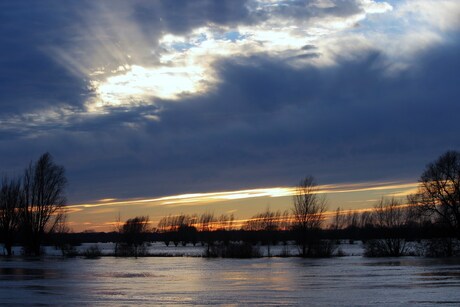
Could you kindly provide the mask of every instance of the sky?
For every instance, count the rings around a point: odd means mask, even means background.
[[[86,228],[108,229],[107,223],[119,213],[125,218],[148,213],[153,220],[172,212],[231,212],[243,217],[267,208],[289,208],[293,188],[304,176],[313,175],[328,195],[331,207],[364,208],[383,195],[404,195],[413,190],[425,166],[446,151],[460,149],[458,126],[460,79],[460,2],[456,0],[408,0],[394,1],[350,0],[154,0],[112,1],[6,0],[0,3],[0,173],[12,176],[21,174],[27,163],[50,151],[57,163],[65,167],[68,180],[67,196],[70,209],[69,220],[77,231]]]

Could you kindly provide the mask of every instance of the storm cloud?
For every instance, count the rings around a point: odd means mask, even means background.
[[[31,160],[47,150],[66,168],[70,183],[69,199],[73,202],[105,198],[125,198],[180,193],[291,185],[307,174],[312,174],[322,183],[355,182],[383,180],[416,180],[425,164],[446,150],[460,148],[458,135],[460,47],[460,29],[454,18],[446,18],[441,26],[436,21],[441,15],[406,14],[407,7],[415,3],[422,9],[429,9],[429,1],[391,3],[364,1],[203,1],[115,1],[110,6],[91,2],[65,3],[58,1],[2,2],[0,9],[0,123],[0,170],[17,174]],[[453,1],[441,1],[431,5],[441,14],[460,12],[460,6]]]

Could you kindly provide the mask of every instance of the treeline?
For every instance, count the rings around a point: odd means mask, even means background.
[[[210,213],[199,215],[170,215],[161,219],[155,229],[149,228],[145,222],[148,218],[138,217],[142,222],[146,231],[142,237],[148,241],[163,241],[168,247],[171,243],[175,245],[200,244],[206,247],[206,255],[221,255],[231,248],[233,253],[237,243],[246,251],[248,246],[260,244],[267,246],[267,254],[270,255],[270,246],[281,243],[296,242],[301,257],[321,257],[333,255],[337,247],[335,243],[348,238],[351,242],[358,240],[364,241],[365,256],[401,256],[409,254],[415,254],[431,256],[451,256],[458,253],[460,210],[460,152],[449,151],[427,166],[420,179],[417,193],[408,196],[406,202],[393,198],[383,198],[376,203],[373,209],[361,211],[344,211],[338,208],[328,227],[324,227],[326,216],[326,197],[320,193],[313,177],[307,177],[298,184],[290,210],[273,212],[268,209],[243,222],[235,221],[234,216],[224,216],[216,217]],[[124,229],[118,232],[118,239],[128,247],[133,245],[122,239],[128,235]],[[421,244],[413,244],[409,250],[408,242],[417,242]],[[139,233],[130,236],[141,237]],[[142,246],[143,242],[138,242],[138,246]],[[127,224],[133,221],[128,219]]]
[[[110,242],[117,242],[114,254],[120,256],[139,256],[148,255],[146,245],[150,242],[162,242],[167,246],[203,246],[205,255],[219,254],[219,250],[236,244],[243,248],[250,246],[264,246],[267,250],[267,255],[271,257],[271,247],[275,245],[287,245],[293,243],[298,246],[299,256],[310,257],[328,257],[338,253],[340,242],[346,241],[352,244],[359,241],[364,243],[365,256],[401,256],[405,255],[450,256],[455,254],[457,241],[452,237],[452,232],[450,228],[430,217],[420,215],[415,207],[403,204],[394,198],[382,198],[373,208],[362,212],[337,210],[325,227],[312,227],[308,229],[302,229],[291,212],[272,211],[268,210],[242,222],[207,213],[200,215],[169,215],[161,219],[156,227],[150,227],[148,217],[137,217],[127,221],[116,231],[108,233],[87,232],[66,234],[65,242],[83,242],[87,243]],[[327,221],[323,218],[321,225]],[[245,253],[248,257],[253,254]],[[138,228],[132,227],[137,224]]]
[[[459,253],[460,225],[460,153],[450,150],[428,165],[420,177],[418,191],[405,200],[394,198],[381,198],[371,210],[344,211],[338,208],[332,216],[327,213],[327,201],[312,176],[300,180],[293,197],[291,208],[284,211],[272,211],[268,209],[247,220],[238,220],[232,215],[216,216],[212,213],[168,215],[162,218],[154,228],[147,216],[139,216],[123,222],[118,221],[116,230],[111,233],[69,233],[64,225],[63,205],[65,200],[61,194],[66,182],[63,168],[54,164],[49,154],[45,154],[35,163],[31,163],[26,170],[23,178],[3,181],[0,197],[1,213],[1,238],[10,255],[12,243],[19,237],[27,253],[40,254],[40,244],[47,240],[61,247],[64,253],[71,254],[76,252],[72,246],[81,242],[115,242],[115,256],[139,256],[148,254],[147,247],[148,242],[162,242],[166,245],[203,245],[206,256],[225,256],[248,257],[260,254],[255,247],[262,245],[267,247],[267,254],[271,256],[271,246],[293,242],[298,246],[298,255],[304,257],[326,257],[339,254],[337,245],[341,240],[364,241],[365,256],[400,256],[411,254],[434,256],[451,256]],[[418,240],[419,244],[407,244]]]

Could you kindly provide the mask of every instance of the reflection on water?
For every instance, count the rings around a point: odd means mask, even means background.
[[[448,279],[453,278],[457,279],[460,278],[460,271],[441,271],[437,272],[433,272],[425,273],[421,273],[420,276],[427,276],[431,277]]]
[[[160,275],[156,275],[149,272],[134,273],[118,272],[105,272],[102,274],[96,274],[95,276],[102,278],[104,277],[111,278],[128,278],[126,279],[133,278],[138,278],[157,277],[163,277]]]
[[[48,269],[34,268],[12,267],[0,267],[0,280],[25,280],[36,279],[55,278],[59,277],[59,271]]]
[[[243,260],[231,259],[175,258],[151,258],[129,259],[104,257],[95,261],[80,259],[46,259],[39,261],[27,261],[20,259],[0,259],[0,302],[6,304],[30,304],[135,305],[188,304],[211,305],[221,304],[232,305],[368,305],[377,304],[381,305],[434,304],[445,303],[454,305],[460,303],[460,259],[391,258],[387,259],[368,259],[360,257],[349,257],[326,259],[270,258]]]

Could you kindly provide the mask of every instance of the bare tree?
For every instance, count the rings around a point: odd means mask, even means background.
[[[289,210],[285,210],[282,214],[282,215],[279,227],[281,228],[279,229],[285,231],[290,229],[291,228],[292,220],[291,222],[292,216],[291,218],[290,212]]]
[[[280,226],[281,222],[281,211],[275,211],[277,212],[271,211],[268,207],[265,212],[256,214],[246,221],[244,225],[243,224],[243,229],[247,231],[273,231],[277,230]]]
[[[234,213],[230,214],[229,219],[227,223],[227,230],[229,231],[233,230],[235,218],[234,214],[232,214]]]
[[[399,229],[406,225],[407,221],[407,207],[402,206],[400,202],[393,197],[391,198],[381,198],[374,208],[374,222],[377,227],[391,229]]]
[[[341,208],[339,207],[337,207],[336,211],[331,224],[330,225],[330,229],[337,231],[343,229],[346,223],[345,218],[345,216]]]
[[[374,215],[369,211],[365,211],[360,213],[359,226],[361,229],[366,228],[370,228],[374,226]]]
[[[261,213],[255,215],[245,222],[243,229],[247,231],[255,231],[261,233],[261,238],[262,244],[267,245],[267,254],[269,258],[271,255],[271,244],[277,242],[277,232],[280,228],[282,220],[282,214],[279,210],[275,212],[267,208],[265,212]]]
[[[302,179],[297,188],[296,193],[293,198],[293,228],[297,236],[298,243],[301,248],[301,256],[312,256],[313,251],[312,248],[314,244],[318,241],[318,233],[324,220],[324,214],[326,210],[326,199],[324,195],[319,194],[319,189],[313,177],[310,176]]]
[[[20,180],[11,180],[5,177],[2,181],[0,189],[0,234],[8,256],[12,255],[12,247],[16,238],[20,222],[20,210],[23,204],[23,197]]]
[[[270,246],[271,248],[271,243],[276,244],[277,240],[276,236],[280,226],[281,218],[281,211],[277,210],[279,211],[274,212],[267,208],[265,212],[262,215],[262,225],[263,229],[266,233],[267,237],[265,241],[265,242],[267,246],[267,253],[268,257],[271,257],[271,253]]]
[[[380,230],[383,237],[379,239],[366,242],[365,253],[368,256],[391,256],[396,257],[404,255],[406,251],[406,242],[402,234],[403,227],[407,225],[409,214],[408,208],[402,205],[399,201],[394,198],[386,199],[388,198],[383,198],[375,205],[373,214],[375,226]]]
[[[222,214],[218,217],[217,222],[217,230],[222,230],[229,231],[233,229],[234,218],[234,214],[233,213],[229,215],[225,214]]]
[[[212,232],[214,229],[214,225],[216,221],[216,219],[214,215],[214,213],[207,212],[202,214],[201,215],[198,222],[199,229],[201,232],[201,244],[204,246],[206,243],[206,254],[209,255],[210,253],[211,246],[214,244],[215,238],[214,234]]]
[[[134,256],[136,257],[145,253],[145,248],[144,244],[147,240],[146,235],[150,232],[149,223],[149,216],[140,216],[127,220],[121,227],[121,232],[123,243],[118,250],[118,255],[127,256]]]
[[[213,213],[206,212],[208,213],[203,213],[200,217],[198,222],[199,226],[199,230],[203,232],[205,231],[209,231],[213,230],[213,225],[215,224],[216,220]]]
[[[176,247],[181,242],[184,247],[190,242],[195,246],[197,242],[198,237],[197,232],[197,227],[199,222],[199,218],[197,214],[189,215],[185,214],[171,215],[161,218],[159,222],[157,227],[159,231],[163,233],[162,237],[165,244],[169,247],[169,242],[172,241]]]
[[[460,152],[454,151],[448,151],[442,155],[434,162],[427,165],[425,170],[421,176],[419,182],[418,192],[408,197],[410,203],[416,207],[422,215],[429,216],[434,216],[437,221],[446,225],[452,229],[452,234],[460,240]]]
[[[26,243],[26,252],[36,255],[40,255],[40,247],[45,233],[53,230],[64,214],[63,208],[66,202],[64,191],[67,181],[65,174],[64,167],[55,164],[52,157],[49,153],[45,153],[35,163],[31,163],[25,171],[23,182],[24,200],[24,204],[22,210],[22,226],[25,233]]]
[[[345,228],[351,229],[355,229],[359,227],[359,222],[360,214],[356,211],[350,210],[347,213],[346,217],[345,215]]]

